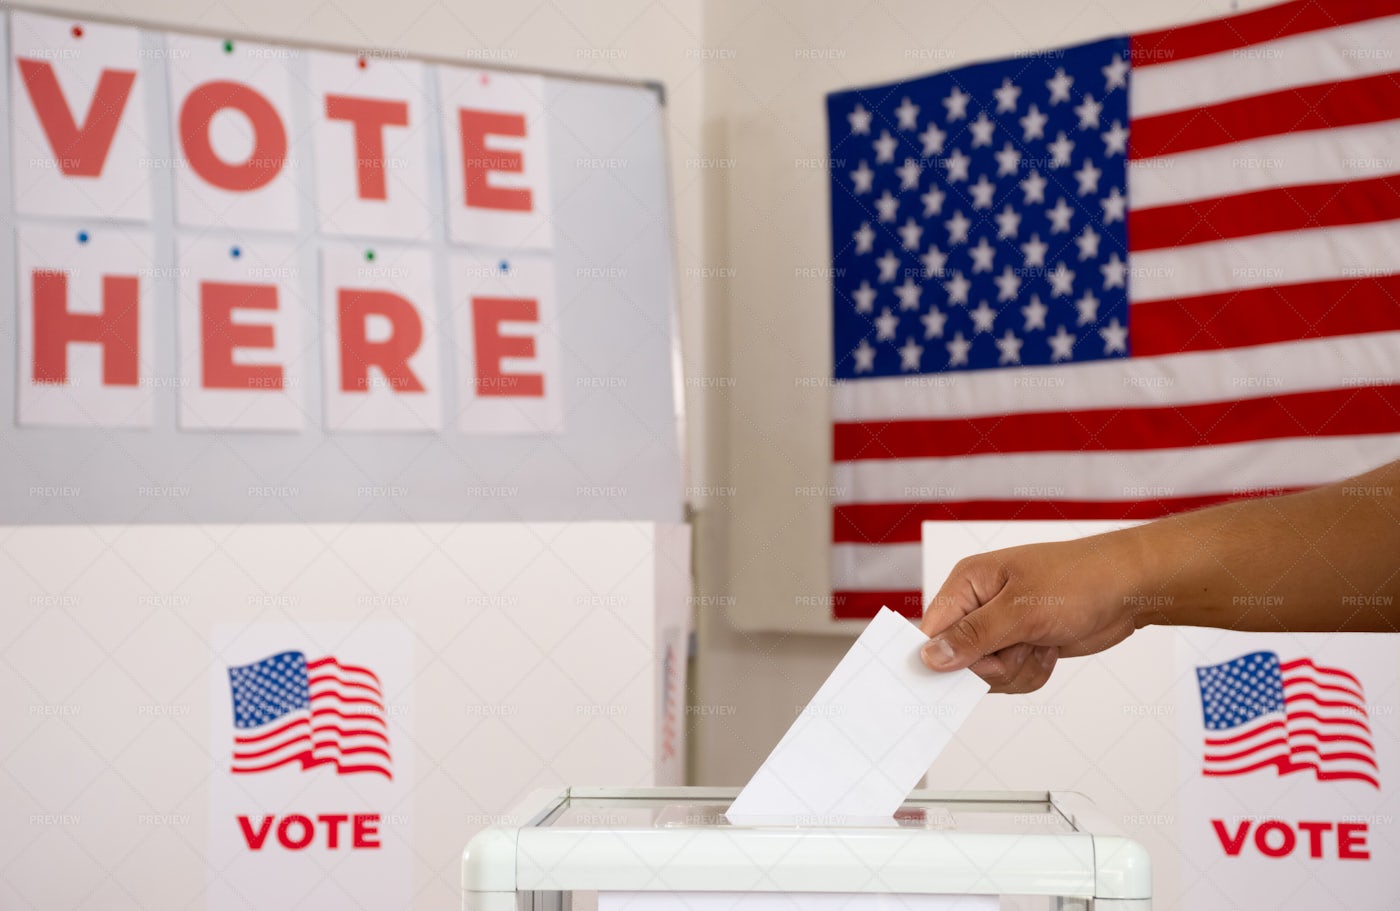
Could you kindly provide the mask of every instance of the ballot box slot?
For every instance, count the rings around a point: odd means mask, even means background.
[[[972,833],[1069,834],[1078,831],[1072,820],[1043,793],[1032,793],[1005,799],[991,799],[983,796],[916,798],[907,801],[890,820],[832,819],[821,817],[745,821],[741,828],[898,828]],[[729,800],[685,800],[585,797],[570,796],[539,824],[556,829],[610,830],[714,828],[736,828],[725,815]]]

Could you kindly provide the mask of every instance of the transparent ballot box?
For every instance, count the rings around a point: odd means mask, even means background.
[[[1092,909],[1096,911],[1144,911],[1152,906],[1149,856],[1139,844],[1118,834],[1083,795],[1064,792],[912,792],[893,820],[862,822],[814,819],[768,825],[730,823],[723,814],[738,792],[729,788],[573,788],[537,791],[505,817],[505,824],[483,830],[468,843],[462,858],[463,911],[688,911],[771,908],[775,911],[824,908],[846,911],[963,907],[1015,909]],[[937,896],[988,896],[967,900]]]

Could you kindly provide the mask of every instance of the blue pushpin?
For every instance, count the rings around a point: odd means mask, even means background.
[[[231,257],[236,259],[241,256],[241,248],[235,245],[236,246],[231,247],[230,252]]]
[[[85,244],[89,241],[89,236],[88,232],[84,230],[80,230],[77,235],[76,239],[81,244]]]
[[[503,259],[500,263],[499,266],[500,271],[505,272],[509,272],[510,267],[508,261]]]

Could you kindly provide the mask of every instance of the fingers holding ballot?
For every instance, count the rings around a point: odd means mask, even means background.
[[[990,684],[993,693],[1026,693],[1041,688],[1049,678],[1059,658],[1095,653],[1123,640],[1137,627],[1125,593],[1135,589],[1130,569],[1137,565],[1134,536],[1123,531],[1071,541],[1013,547],[960,560],[926,608],[920,629],[932,638],[922,651],[923,662],[937,672],[968,668]]]

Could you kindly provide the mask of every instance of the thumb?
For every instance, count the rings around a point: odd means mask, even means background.
[[[1004,589],[983,605],[971,611],[931,639],[922,649],[923,660],[932,670],[949,671],[968,667],[984,657],[1016,643],[1027,640],[1024,634],[1024,610],[1014,605],[1014,598]]]

